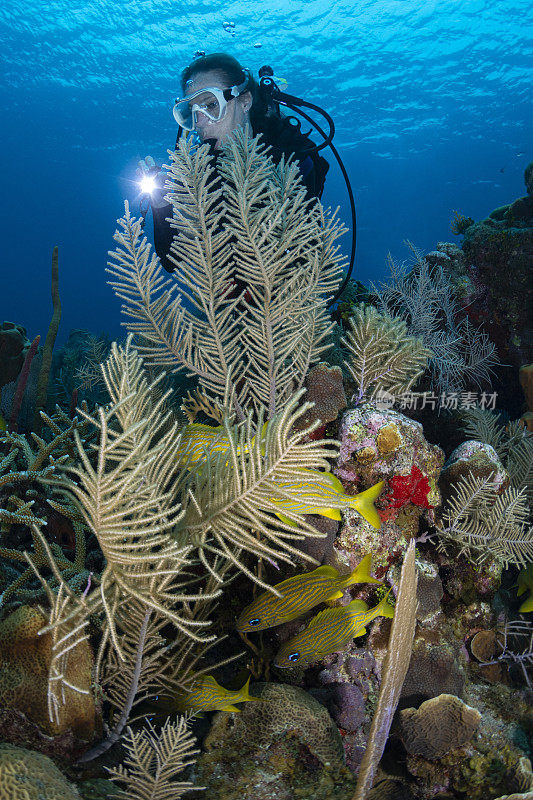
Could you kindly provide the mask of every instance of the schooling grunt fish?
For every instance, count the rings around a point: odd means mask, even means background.
[[[194,684],[190,691],[181,691],[172,696],[170,705],[176,710],[182,712],[189,710],[202,711],[213,711],[213,710],[238,712],[241,710],[233,704],[249,701],[260,701],[261,699],[249,695],[250,676],[241,690],[234,691],[226,689],[218,684],[214,677],[207,675],[199,678]]]
[[[275,585],[275,589],[281,593],[283,597],[278,597],[266,590],[242,611],[236,623],[237,630],[241,632],[256,631],[279,625],[296,618],[320,603],[337,599],[343,596],[343,589],[355,583],[381,583],[370,575],[371,563],[371,554],[367,554],[350,574],[341,576],[333,566],[321,566],[312,571],[296,575]]]
[[[230,445],[228,438],[224,434],[224,428],[222,425],[216,426],[211,426],[206,424],[194,423],[186,426],[182,429],[180,443],[176,455],[176,459],[186,466],[192,466],[205,459],[208,452],[220,452],[229,449]]]
[[[198,423],[193,423],[184,427],[181,432],[181,437],[175,459],[182,465],[188,468],[193,467],[206,459],[207,454],[223,452],[230,449],[230,442],[227,436],[223,425],[214,426]],[[264,423],[262,433],[263,439],[268,423]],[[252,446],[255,440],[255,435],[252,440]]]
[[[387,600],[390,590],[375,608],[369,610],[364,601],[355,599],[346,606],[326,609],[313,618],[306,628],[283,645],[278,652],[274,660],[274,666],[285,668],[295,665],[305,666],[329,654],[339,651],[352,639],[365,633],[365,626],[377,616],[393,617],[394,610]]]
[[[282,510],[276,515],[284,522],[294,526],[298,524],[286,516],[282,511],[287,511],[299,514],[316,514],[340,521],[341,517],[339,508],[331,507],[316,501],[326,501],[331,498],[337,506],[339,500],[355,510],[376,529],[380,528],[381,520],[374,506],[374,502],[380,494],[385,483],[381,481],[365,491],[353,496],[345,493],[344,488],[338,478],[329,472],[322,473],[305,469],[301,470],[315,480],[276,483],[283,489],[295,495],[295,499],[283,498],[284,499],[273,498],[273,502]]]

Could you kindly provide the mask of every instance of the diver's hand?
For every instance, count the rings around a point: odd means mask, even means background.
[[[141,194],[149,195],[152,208],[161,208],[169,204],[164,198],[165,194],[164,185],[164,177],[161,166],[157,165],[151,156],[148,156],[138,162],[138,166],[136,173],[139,183]]]

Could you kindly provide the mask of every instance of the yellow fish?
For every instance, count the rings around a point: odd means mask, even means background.
[[[205,460],[207,455],[227,451],[230,447],[230,442],[227,436],[223,425],[214,426],[198,423],[193,423],[182,428],[180,443],[176,455],[176,460],[185,467],[190,468]],[[262,434],[263,440],[268,422],[263,425]],[[252,446],[256,438],[252,438]]]
[[[337,505],[339,500],[347,506],[354,508],[368,522],[376,529],[381,528],[381,520],[373,504],[383,489],[384,481],[355,496],[346,494],[340,480],[331,473],[303,469],[304,474],[309,475],[309,481],[301,480],[275,483],[279,488],[294,495],[294,499],[284,498],[271,498],[280,511],[275,514],[284,523],[297,527],[297,521],[290,518],[284,512],[299,514],[317,514],[335,520],[341,520],[341,514],[338,508],[325,505],[329,499]],[[198,464],[201,471],[202,463],[208,454],[223,452],[229,449],[230,443],[224,432],[224,426],[211,426],[193,422],[182,430],[181,438],[176,457],[182,466],[194,469]],[[261,434],[263,442],[269,422],[263,425]]]
[[[226,435],[224,435],[224,426],[211,426],[206,424],[194,423],[186,426],[182,431],[180,442],[176,456],[176,459],[187,466],[193,466],[199,462],[205,460],[207,453],[220,452],[229,449],[230,443]]]
[[[275,589],[281,593],[283,597],[278,597],[266,590],[242,611],[236,623],[237,630],[241,632],[256,631],[279,625],[296,618],[320,603],[337,599],[343,596],[343,589],[355,583],[381,583],[370,575],[371,563],[371,554],[367,554],[350,574],[341,576],[333,566],[321,566],[313,571],[296,575],[275,585]]]
[[[177,692],[172,698],[172,706],[177,711],[183,712],[188,710],[201,711],[213,711],[213,710],[238,712],[241,710],[233,704],[249,701],[258,701],[262,698],[250,697],[249,690],[250,677],[240,690],[234,691],[226,689],[218,684],[214,677],[208,675],[199,677],[190,690]]]
[[[367,604],[361,600],[355,599],[346,606],[340,606],[324,610],[314,617],[306,628],[283,645],[278,652],[274,660],[274,666],[285,668],[296,665],[305,666],[329,654],[339,651],[352,639],[365,633],[365,626],[377,616],[393,617],[394,610],[387,600],[390,590],[375,608],[369,610]]]
[[[519,609],[519,613],[528,613],[533,612],[533,563],[530,563],[526,568],[521,570],[518,576],[518,587],[517,596],[520,596],[529,590],[529,596],[524,600]]]
[[[374,506],[374,502],[380,494],[385,483],[381,481],[365,491],[353,496],[345,493],[344,488],[338,478],[331,473],[327,472],[322,473],[311,470],[301,470],[315,480],[277,483],[276,485],[296,496],[294,500],[286,498],[280,499],[272,498],[274,503],[283,510],[298,514],[317,514],[335,520],[341,520],[340,509],[317,504],[317,500],[332,500],[337,504],[339,500],[344,502],[346,506],[353,508],[368,522],[376,529],[381,528],[381,520]],[[276,514],[280,520],[294,526],[298,524],[281,512]]]
[[[7,429],[7,425],[2,415],[0,413],[0,431],[6,431]]]

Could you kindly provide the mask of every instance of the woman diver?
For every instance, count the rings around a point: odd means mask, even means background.
[[[307,134],[302,133],[294,118],[281,116],[278,104],[272,103],[248,70],[244,68],[234,57],[224,53],[216,53],[196,58],[182,73],[181,82],[183,97],[175,103],[173,114],[180,127],[187,131],[196,131],[201,141],[210,145],[216,162],[216,156],[227,137],[240,127],[249,125],[254,136],[260,134],[264,143],[270,146],[270,155],[277,164],[283,156],[294,156],[298,163],[302,179],[309,199],[321,196],[329,164],[318,152]],[[176,266],[168,259],[174,233],[168,220],[172,215],[172,208],[164,199],[164,190],[160,188],[151,195],[151,202],[154,224],[154,245],[161,262],[167,271],[172,272]],[[154,161],[145,159],[146,165]]]

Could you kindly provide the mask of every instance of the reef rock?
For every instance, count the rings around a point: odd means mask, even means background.
[[[418,709],[412,708],[403,709],[399,714],[399,724],[400,736],[408,753],[421,756],[429,760],[438,759],[456,747],[461,746],[470,741],[479,724],[481,714],[475,709],[467,705],[457,697],[449,694],[443,694],[424,702]]]
[[[344,764],[344,754],[341,736],[325,708],[302,689],[284,684],[258,683],[251,688],[252,695],[261,698],[262,702],[246,703],[240,713],[219,712],[214,716],[211,729],[204,741],[204,752],[199,756],[195,770],[195,783],[206,787],[208,797],[222,797],[226,800],[270,800],[274,797],[284,800],[300,797],[309,800],[325,800],[334,797],[338,800],[349,800],[354,794],[355,780]]]
[[[21,326],[10,322],[5,321],[0,324],[0,388],[9,383],[16,380],[23,365],[26,353],[30,345],[30,343],[26,336],[26,329]]]
[[[2,721],[13,731],[13,715],[6,717],[4,711],[9,710],[18,712],[40,728],[47,736],[60,736],[68,732],[85,741],[92,740],[98,718],[93,694],[90,690],[93,661],[92,651],[88,641],[83,641],[70,651],[65,674],[66,680],[87,693],[80,693],[65,686],[65,703],[59,708],[58,719],[50,720],[48,706],[48,677],[52,654],[52,634],[37,635],[48,621],[37,609],[30,606],[21,606],[0,623],[0,707],[2,711]],[[0,734],[4,735],[8,732],[1,730]]]
[[[69,783],[48,756],[6,743],[0,743],[0,797],[5,800],[81,800],[81,796],[75,787]]]
[[[510,477],[493,447],[486,443],[473,440],[464,442],[452,452],[445,464],[440,475],[439,483],[444,503],[453,493],[454,486],[463,478],[471,475],[476,478],[489,478],[497,485],[499,494],[503,493],[510,483]]]
[[[505,364],[511,364],[516,368],[533,360],[533,333],[531,323],[531,308],[533,304],[533,283],[530,278],[533,261],[533,195],[529,194],[507,205],[494,210],[487,219],[473,224],[465,231],[462,248],[466,258],[474,288],[472,295],[466,298],[465,307],[469,317],[475,323],[481,324],[497,346],[500,359]],[[531,180],[531,164],[525,174],[526,187]]]
[[[372,552],[376,577],[382,577],[390,565],[401,560],[407,540],[418,533],[420,518],[424,515],[430,520],[434,520],[434,508],[440,505],[440,494],[437,483],[444,459],[444,453],[440,448],[427,442],[420,424],[396,411],[380,407],[374,403],[365,403],[343,414],[340,432],[341,445],[335,473],[341,479],[348,493],[360,492],[383,480],[386,486],[376,504],[382,523],[380,531],[376,530],[354,510],[348,508],[344,514],[344,523],[335,544],[337,560],[353,569],[364,554]]]

